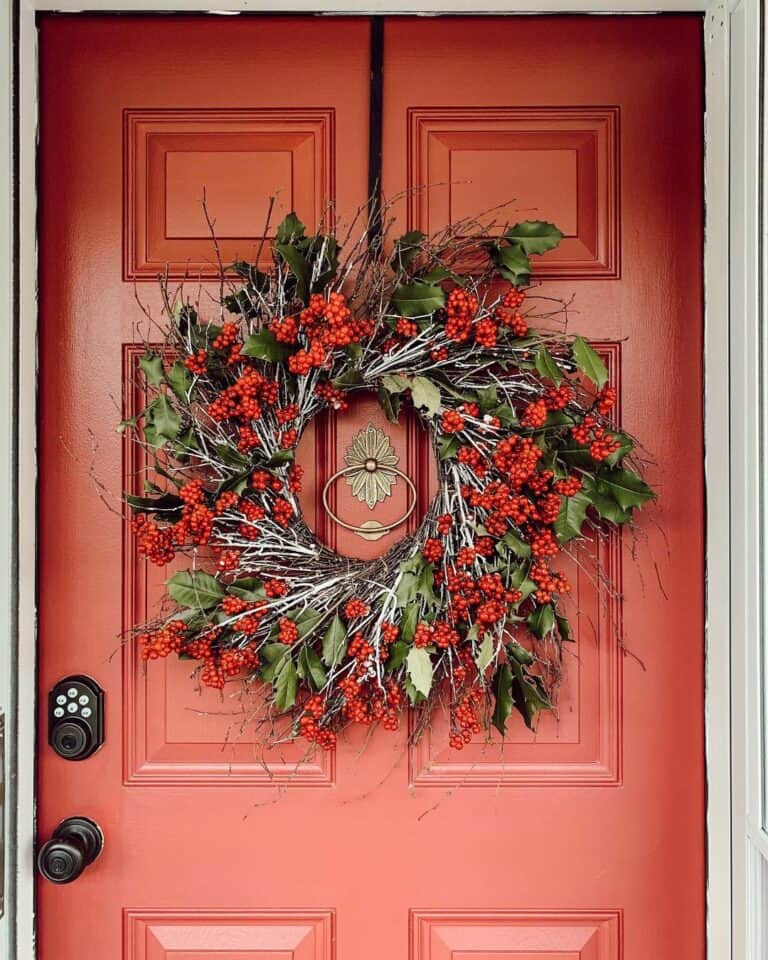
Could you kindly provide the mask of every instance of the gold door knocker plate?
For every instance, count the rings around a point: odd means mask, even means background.
[[[370,423],[354,437],[345,454],[344,459],[347,466],[334,473],[325,484],[322,494],[322,502],[327,513],[335,523],[367,540],[377,540],[406,521],[415,509],[417,501],[417,491],[411,479],[396,466],[399,461],[388,435]],[[353,496],[372,510],[379,503],[390,497],[399,477],[403,479],[411,495],[409,505],[403,516],[385,525],[372,518],[359,525],[350,524],[340,519],[331,508],[328,501],[328,490],[342,475],[346,479]]]

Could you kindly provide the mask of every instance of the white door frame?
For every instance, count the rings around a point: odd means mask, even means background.
[[[0,62],[5,62],[0,124],[0,205],[15,197],[0,222],[0,707],[5,714],[4,881],[7,908],[0,924],[0,958],[34,960],[34,881],[36,700],[35,679],[36,618],[35,596],[37,243],[36,238],[37,53],[35,20],[38,12],[146,12],[426,14],[493,13],[700,13],[704,19],[706,87],[705,144],[705,465],[707,490],[706,731],[707,735],[708,957],[712,960],[756,960],[767,955],[764,909],[768,895],[768,840],[763,813],[764,649],[761,639],[764,601],[762,578],[764,421],[768,421],[763,335],[765,262],[762,136],[766,128],[759,93],[763,90],[761,0],[482,0],[482,12],[469,0],[155,0],[5,0],[0,25]],[[11,77],[16,76],[16,101],[11,96]]]

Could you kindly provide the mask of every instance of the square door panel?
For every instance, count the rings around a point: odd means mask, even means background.
[[[558,692],[556,712],[540,713],[535,733],[528,730],[516,712],[510,717],[504,741],[494,730],[482,732],[459,752],[449,746],[449,717],[437,708],[429,726],[410,748],[410,777],[412,785],[479,787],[538,785],[618,785],[621,781],[621,607],[622,577],[621,534],[613,529],[600,538],[581,544],[577,560],[565,560],[561,567],[573,586],[573,597],[565,604],[576,642],[563,644],[563,677]],[[595,344],[610,371],[611,381],[620,390],[620,344]],[[594,574],[596,559],[615,589],[610,593]],[[619,403],[615,415],[620,418]]]
[[[124,916],[125,940],[125,960],[333,960],[333,915],[332,911],[304,912],[281,911],[259,913],[243,912],[161,911],[151,912],[126,910]]]
[[[334,754],[309,749],[302,740],[266,749],[256,721],[263,714],[257,692],[247,693],[238,681],[227,685],[223,693],[203,687],[193,677],[196,664],[173,657],[145,664],[140,658],[130,630],[156,613],[163,596],[163,583],[174,570],[157,568],[139,556],[127,517],[123,541],[124,613],[123,679],[124,719],[124,780],[127,784],[190,785],[233,784],[303,786],[326,786],[334,780]],[[146,398],[136,379],[137,363],[145,348],[130,344],[124,348],[125,418],[131,418],[145,406]],[[142,450],[125,438],[123,489],[140,495],[145,466]],[[187,565],[183,557],[175,564],[183,569]]]
[[[330,108],[167,110],[125,111],[124,273],[127,280],[154,279],[168,267],[171,278],[218,276],[216,256],[201,202],[204,192],[224,264],[240,258],[266,267],[270,263],[269,242],[274,236],[274,228],[287,213],[294,209],[311,231],[317,229],[334,197],[334,110]],[[267,228],[269,196],[275,197],[275,206]]]
[[[409,227],[429,234],[467,218],[484,217],[504,223],[528,219],[547,220],[556,223],[565,235],[558,248],[535,260],[536,276],[554,278],[614,278],[619,276],[619,185],[618,108],[568,107],[525,108],[521,107],[423,107],[409,110],[408,172],[409,182]],[[510,202],[503,210],[492,209]]]
[[[410,960],[621,960],[621,915],[619,911],[492,911],[426,911],[414,910],[411,914],[411,945]]]

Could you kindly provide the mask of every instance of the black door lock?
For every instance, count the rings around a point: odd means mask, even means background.
[[[49,744],[58,755],[67,760],[82,760],[91,756],[104,742],[104,693],[95,681],[85,675],[74,675],[61,679],[49,693]]]
[[[59,884],[69,883],[78,878],[82,873],[101,853],[104,841],[102,831],[95,822],[85,817],[70,817],[60,823],[54,832],[53,837],[42,846],[38,855],[38,867],[42,875],[51,882]]]

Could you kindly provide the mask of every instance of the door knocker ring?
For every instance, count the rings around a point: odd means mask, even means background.
[[[330,518],[341,527],[351,532],[366,536],[374,532],[379,535],[389,532],[404,523],[412,514],[416,506],[418,497],[416,488],[412,480],[405,473],[393,466],[382,467],[373,458],[365,461],[365,469],[372,473],[377,471],[393,474],[405,482],[411,494],[411,502],[403,515],[397,520],[384,524],[376,523],[376,527],[372,529],[370,522],[363,526],[351,524],[339,518],[331,508],[328,501],[328,489],[341,477],[360,472],[360,467],[356,465],[343,468],[332,475],[324,486],[322,494],[323,507]]]

